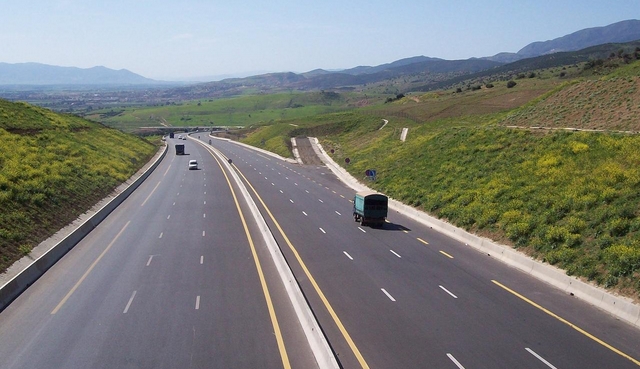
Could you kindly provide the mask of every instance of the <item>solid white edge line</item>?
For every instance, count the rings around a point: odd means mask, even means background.
[[[531,349],[529,348],[525,348],[527,351],[539,360],[545,364],[550,368],[553,369],[557,369],[557,368],[542,357]]]
[[[348,253],[345,251],[342,252],[351,260],[354,260],[352,256]]]
[[[444,287],[441,285],[439,285],[440,288],[454,298],[456,299],[459,298]]]
[[[131,297],[130,298],[123,312],[123,314],[126,314],[128,311],[130,307],[137,292],[137,291],[134,290]]]
[[[446,354],[449,359],[460,369],[465,369],[455,358],[454,356],[449,353]]]
[[[395,302],[397,300],[383,288],[381,288],[381,290],[391,301]]]

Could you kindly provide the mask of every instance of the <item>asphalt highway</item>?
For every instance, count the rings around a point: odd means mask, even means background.
[[[91,233],[0,314],[0,368],[316,368],[315,360],[277,273],[235,184],[230,185],[222,168],[209,151],[192,141],[169,140],[170,151],[157,169],[134,193]],[[176,143],[185,143],[187,155],[177,157],[171,148]],[[190,159],[198,160],[200,170],[187,170]]]
[[[212,144],[229,158],[244,178],[286,257],[342,366],[348,368],[635,368],[640,367],[640,331],[581,301],[470,248],[397,213],[392,213],[382,230],[363,227],[353,221],[352,211],[354,191],[343,184],[325,167],[291,164],[226,141],[213,140]]]
[[[317,368],[312,352],[262,240],[236,184],[207,148],[208,137],[202,132],[185,141],[171,140],[168,144],[185,143],[187,155],[175,156],[172,150],[149,178],[123,204],[22,295],[0,313],[0,368]],[[340,364],[345,368],[635,368],[640,367],[640,331],[566,294],[395,212],[381,230],[364,227],[353,221],[351,200],[355,192],[339,181],[326,167],[292,164],[230,142],[214,139],[211,144],[228,158],[265,218]],[[187,162],[196,158],[201,169],[188,171]]]

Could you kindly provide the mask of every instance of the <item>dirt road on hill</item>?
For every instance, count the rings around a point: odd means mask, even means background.
[[[307,137],[297,137],[296,142],[299,155],[302,161],[306,165],[324,165],[322,161],[318,157],[313,149],[312,145]]]

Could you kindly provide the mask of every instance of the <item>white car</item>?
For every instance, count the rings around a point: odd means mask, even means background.
[[[188,165],[189,170],[197,170],[198,168],[198,164],[196,160],[190,160],[189,163],[189,167]]]

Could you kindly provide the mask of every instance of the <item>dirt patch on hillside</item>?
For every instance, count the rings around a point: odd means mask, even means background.
[[[498,112],[513,109],[521,106],[535,98],[549,91],[550,85],[542,85],[538,87],[531,87],[521,90],[513,89],[502,91],[485,88],[481,91],[445,96],[441,98],[424,95],[420,98],[416,99],[409,97],[405,102],[410,102],[397,110],[397,112],[385,111],[386,115],[398,115],[413,118],[417,121],[422,122],[472,115],[492,114]]]
[[[640,131],[640,77],[626,77],[607,80],[584,81],[567,87],[534,106],[518,111],[503,121],[504,125],[527,127],[570,128],[615,131],[629,131],[636,132]]]

